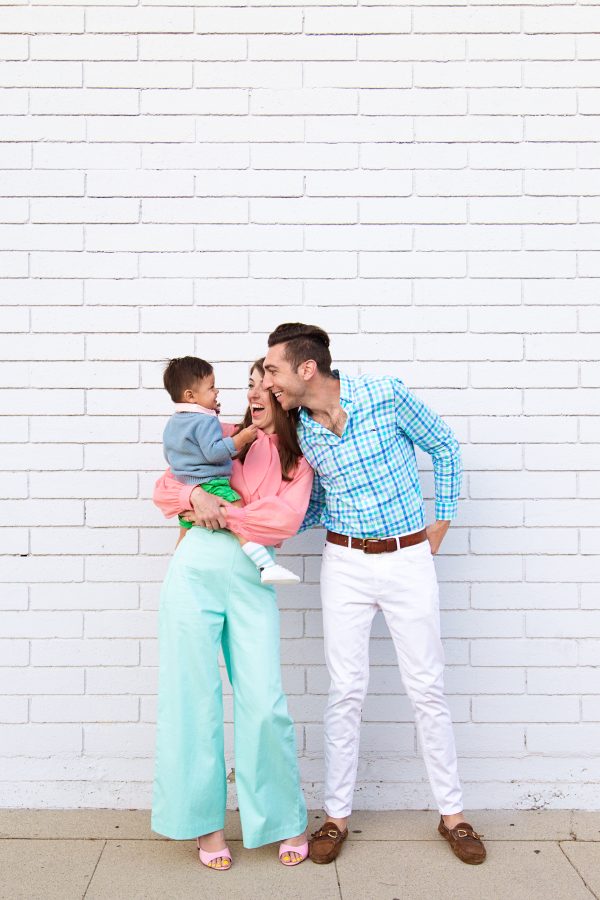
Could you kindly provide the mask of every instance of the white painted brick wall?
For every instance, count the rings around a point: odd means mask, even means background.
[[[595,3],[446,4],[418,3],[247,6],[161,1],[59,5],[15,0],[0,14],[0,256],[2,317],[0,503],[2,531],[0,639],[0,804],[19,806],[149,806],[152,767],[158,596],[175,535],[150,503],[153,480],[162,467],[160,437],[170,403],[160,384],[163,359],[192,352],[214,360],[228,419],[243,412],[247,363],[264,351],[266,334],[281,321],[301,318],[331,331],[335,360],[347,371],[398,374],[452,424],[463,445],[466,472],[460,514],[438,559],[449,702],[454,715],[467,807],[599,806],[594,772],[600,738],[600,362],[600,41]],[[317,583],[322,534],[312,533],[289,540],[282,554],[304,583],[280,591],[283,677],[295,721],[309,805],[320,803],[323,774],[321,721],[327,687]],[[380,808],[430,806],[432,801],[385,624],[378,616],[373,627],[371,689],[365,705],[357,806]],[[433,490],[430,460],[419,454],[429,513]],[[228,753],[231,760],[231,690],[225,685]]]

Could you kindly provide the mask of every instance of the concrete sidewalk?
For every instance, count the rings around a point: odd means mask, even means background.
[[[0,810],[0,899],[7,900],[178,900],[183,897],[205,900],[382,900],[587,900],[600,897],[600,813],[561,811],[480,811],[469,816],[476,829],[484,833],[489,856],[485,864],[474,868],[460,863],[436,832],[437,816],[432,812],[356,812],[351,819],[350,837],[335,865],[317,866],[309,861],[289,870],[277,862],[276,845],[250,851],[242,848],[238,815],[230,812],[226,831],[234,859],[234,867],[224,874],[207,871],[198,863],[194,843],[163,840],[150,832],[148,811],[81,810],[77,811],[30,810]],[[309,827],[313,830],[323,821],[321,812],[310,813]]]

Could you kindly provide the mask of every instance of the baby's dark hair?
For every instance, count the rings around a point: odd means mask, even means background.
[[[180,358],[176,358],[169,360],[163,374],[163,382],[165,388],[174,402],[180,402],[185,390],[193,387],[196,382],[210,376],[214,371],[212,365],[206,361],[196,357],[187,356]]]

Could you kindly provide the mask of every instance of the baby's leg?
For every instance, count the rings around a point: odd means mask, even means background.
[[[239,538],[243,551],[252,561],[261,573],[261,582],[273,584],[286,584],[297,583],[300,581],[299,577],[289,570],[276,564],[266,548],[261,544]]]

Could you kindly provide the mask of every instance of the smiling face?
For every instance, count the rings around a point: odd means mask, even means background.
[[[196,380],[192,388],[189,388],[184,391],[183,401],[200,405],[206,408],[220,412],[220,406],[217,399],[219,392],[215,385],[215,377],[213,373],[204,378]]]
[[[281,343],[269,348],[264,364],[265,374],[263,381],[263,386],[270,391],[284,410],[294,409],[302,405],[306,395],[307,385],[307,375],[314,370],[314,362],[302,363],[295,372],[291,364],[284,356],[286,344]]]
[[[250,374],[247,398],[251,413],[252,423],[269,435],[275,432],[272,405],[272,397],[270,391],[265,388],[263,376],[258,368],[254,368]]]

